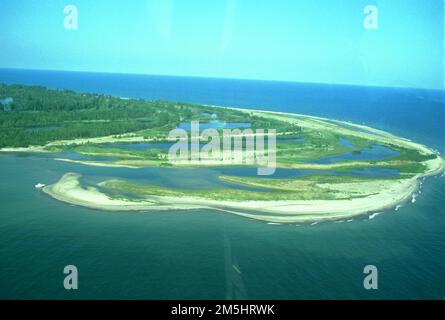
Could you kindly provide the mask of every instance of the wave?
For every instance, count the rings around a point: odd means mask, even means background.
[[[382,212],[376,212],[378,213],[374,213],[369,216],[369,220],[371,220],[380,215],[384,213]]]

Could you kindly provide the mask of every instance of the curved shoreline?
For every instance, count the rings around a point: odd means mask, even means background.
[[[92,209],[118,212],[139,211],[183,211],[205,209],[227,212],[243,217],[266,222],[283,223],[305,223],[341,220],[392,209],[409,200],[419,187],[419,177],[394,182],[392,188],[372,196],[348,200],[310,200],[288,201],[219,201],[188,197],[176,198],[177,197],[146,196],[144,200],[134,201],[112,199],[94,187],[82,188],[79,181],[81,176],[77,174],[68,173],[56,184],[45,187],[42,191],[53,198],[66,203]]]

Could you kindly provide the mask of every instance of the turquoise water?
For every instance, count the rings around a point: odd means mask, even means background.
[[[121,176],[141,181],[147,180],[168,186],[182,186],[186,184],[199,188],[217,187],[216,176],[220,171],[207,169],[179,171],[156,168],[138,170],[89,167],[53,161],[51,156],[0,154],[0,192],[2,203],[0,215],[0,298],[125,299],[222,299],[234,296],[255,299],[312,299],[445,298],[445,177],[426,179],[416,203],[407,203],[397,211],[389,211],[371,220],[364,218],[342,223],[325,223],[312,226],[271,225],[213,211],[153,213],[110,213],[71,206],[52,200],[34,188],[35,183],[53,183],[68,171],[84,173],[86,183],[105,177]],[[401,90],[376,88],[373,96],[372,89],[339,87],[336,94],[332,86],[320,86],[240,81],[164,78],[157,82],[150,77],[124,76],[132,81],[116,83],[116,76],[52,73],[0,71],[0,81],[31,82],[56,85],[79,90],[76,86],[119,95],[151,98],[146,91],[137,91],[138,86],[154,88],[166,99],[174,99],[182,94],[182,100],[212,104],[235,104],[239,96],[239,106],[244,107],[260,105],[266,109],[314,114],[370,124],[427,144],[444,152],[444,118],[443,93],[419,92],[425,99],[418,99],[419,93]],[[79,291],[69,293],[63,289],[63,267],[69,264],[75,264],[79,270]],[[379,290],[370,292],[363,289],[363,267],[370,263],[379,268]],[[353,109],[342,99],[347,90],[355,101]],[[243,168],[224,168],[220,170],[238,170],[250,174]],[[187,92],[200,92],[201,96],[189,97]],[[299,108],[300,103],[311,107],[310,112],[303,107]],[[357,106],[362,103],[366,106],[357,113]],[[305,101],[299,102],[296,96],[303,96]],[[381,101],[388,101],[389,105],[382,106]],[[372,111],[367,110],[370,105],[376,105]],[[242,272],[237,274],[233,265]],[[215,90],[222,86],[225,90]]]
[[[248,123],[230,123],[222,122],[218,120],[212,120],[211,122],[205,123],[200,123],[198,129],[199,127],[199,131],[201,131],[209,129],[233,129],[250,128],[252,124]],[[182,123],[177,128],[185,130],[190,132],[192,127],[190,123]]]

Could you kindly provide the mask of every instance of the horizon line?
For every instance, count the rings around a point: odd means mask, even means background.
[[[101,71],[93,71],[65,70],[55,69],[33,68],[28,68],[0,67],[0,70],[36,71],[57,72],[65,72],[93,74],[125,75],[143,76],[166,77],[175,78],[173,77],[182,78],[195,78],[202,79],[225,80],[246,81],[269,82],[284,83],[299,84],[340,86],[361,87],[396,89],[410,89],[445,92],[445,87],[441,88],[412,87],[408,87],[395,85],[390,86],[376,85],[371,84],[367,85],[362,84],[342,83],[316,82],[307,82],[295,80],[258,79],[250,78],[223,77],[213,76],[187,75],[156,74],[129,72],[127,73],[123,72]]]

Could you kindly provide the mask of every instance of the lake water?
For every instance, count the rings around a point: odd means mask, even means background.
[[[361,149],[359,153],[351,152],[344,153],[339,155],[331,156],[316,160],[308,161],[313,163],[328,164],[346,161],[355,161],[378,160],[382,160],[391,158],[400,154],[399,152],[387,147],[379,145],[372,145],[372,146]]]
[[[0,192],[2,204],[0,215],[0,298],[56,298],[67,299],[86,298],[189,299],[193,298],[222,299],[236,296],[254,299],[315,299],[353,298],[359,299],[396,298],[445,299],[445,208],[445,177],[427,179],[415,203],[407,203],[397,211],[387,212],[372,219],[356,219],[352,222],[319,224],[314,226],[272,225],[212,211],[141,213],[116,213],[96,211],[67,205],[50,199],[34,188],[35,183],[54,183],[66,172],[81,172],[88,183],[106,177],[122,176],[141,181],[150,180],[167,186],[178,187],[185,184],[199,188],[219,187],[215,177],[224,170],[205,169],[180,171],[151,168],[138,170],[90,167],[54,161],[51,156],[2,154],[0,158]],[[443,92],[431,91],[249,81],[122,75],[0,70],[0,82],[34,84],[128,97],[171,100],[292,112],[330,117],[370,125],[417,141],[444,152],[444,135],[445,114]],[[63,267],[71,263],[78,267],[80,288],[76,293],[63,290]],[[363,267],[371,263],[379,268],[379,291],[363,290]]]

